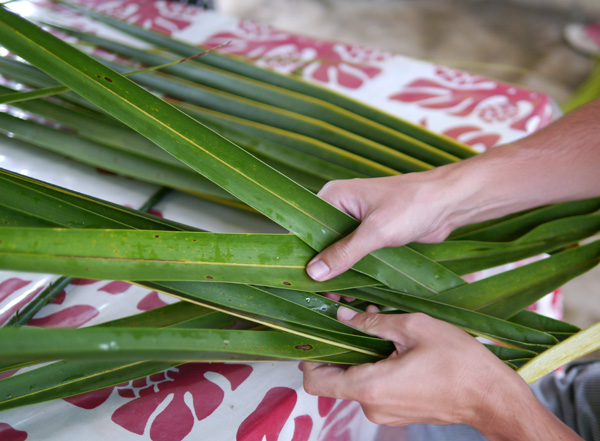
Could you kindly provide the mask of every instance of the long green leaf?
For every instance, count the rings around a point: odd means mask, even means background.
[[[64,230],[7,228],[0,230],[0,267],[7,269],[48,273],[61,272],[69,276],[116,280],[178,281],[228,282],[281,287],[307,291],[327,290],[332,291],[344,289],[379,285],[377,281],[357,273],[344,274],[322,283],[315,282],[306,275],[305,265],[315,253],[311,248],[290,235],[226,234],[156,231],[69,229]]]
[[[581,216],[573,216],[548,222],[540,225],[514,241],[506,242],[491,242],[460,240],[448,241],[438,244],[410,244],[411,247],[442,264],[458,274],[467,274],[545,253],[550,253],[578,242],[600,231],[600,215],[585,215]]]
[[[329,357],[339,355],[347,351],[318,341],[296,336],[292,334],[269,331],[212,330],[183,329],[125,328],[110,328],[59,329],[17,328],[0,328],[0,351],[5,361],[27,357],[34,357],[41,360],[69,359],[107,361],[143,361],[147,360],[164,361],[223,361],[296,360],[310,359],[327,361]],[[372,361],[376,358],[363,356],[362,360]]]
[[[328,102],[354,113],[416,138],[458,157],[463,158],[472,156],[476,153],[468,147],[447,137],[430,132],[415,124],[405,121],[341,94],[305,81],[297,77],[279,74],[275,72],[257,67],[241,57],[223,55],[216,53],[210,53],[195,61],[274,85]],[[167,49],[176,54],[183,56],[190,56],[197,52],[198,48],[188,44],[125,22],[120,21],[94,11],[70,4],[66,6],[93,17],[99,21],[156,46]]]
[[[240,199],[300,237],[315,249],[320,250],[356,228],[357,222],[232,144],[120,75],[5,9],[0,7],[0,42],[13,52],[25,57],[37,67],[58,78],[70,88],[111,113],[196,170]],[[354,267],[395,289],[430,295],[464,283],[458,276],[408,248],[379,250],[365,258]]]
[[[328,102],[219,69],[198,63],[176,64],[160,70],[187,80],[243,97],[325,121],[331,124],[395,149],[430,164],[441,165],[457,161],[458,158],[385,126],[336,106]],[[171,58],[134,48],[115,41],[88,34],[75,30],[62,27],[57,27],[62,31],[111,51],[147,65],[161,65],[175,61]]]
[[[592,213],[600,209],[600,198],[588,199],[555,204],[517,213],[501,218],[465,227],[458,229],[451,234],[450,239],[491,241],[496,242],[514,240],[525,234],[540,224],[565,217]]]
[[[496,317],[509,318],[548,293],[558,288],[568,281],[597,265],[600,261],[600,239],[589,244],[561,252],[544,259],[443,293],[434,298],[441,302],[457,305],[482,312]]]

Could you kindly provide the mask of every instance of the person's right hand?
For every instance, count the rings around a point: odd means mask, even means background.
[[[369,253],[380,248],[398,246],[413,242],[434,243],[443,241],[456,225],[452,224],[453,214],[448,208],[459,206],[450,203],[451,195],[444,191],[444,187],[440,188],[440,169],[432,171],[408,174],[390,177],[333,181],[326,184],[318,195],[341,210],[362,221],[356,230],[324,250],[309,262],[307,270],[310,277],[318,281],[325,281],[342,273],[352,267],[356,262]]]

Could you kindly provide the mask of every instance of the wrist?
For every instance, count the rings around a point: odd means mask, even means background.
[[[495,386],[487,390],[484,397],[482,393],[480,404],[472,414],[468,424],[475,428],[491,441],[545,441],[549,439],[567,441],[581,441],[581,438],[546,408],[540,402],[534,395],[527,384],[515,373],[511,371],[512,379],[500,376],[496,378]]]

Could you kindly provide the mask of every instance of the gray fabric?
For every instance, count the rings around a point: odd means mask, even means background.
[[[564,372],[554,373],[546,376],[531,386],[534,393],[539,400],[560,419],[577,433],[586,441],[600,441],[600,359],[574,363],[567,366]],[[476,430],[468,426],[462,425],[439,426],[433,425],[413,425],[405,427],[405,432],[397,440],[416,441],[487,441],[487,439]]]
[[[532,389],[537,398],[560,419],[587,441],[600,441],[600,360],[579,362],[568,365],[564,373],[548,375],[532,385]]]

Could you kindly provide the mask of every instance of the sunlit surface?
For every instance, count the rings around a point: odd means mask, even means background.
[[[29,17],[34,13],[35,7],[32,2],[26,1],[12,1],[8,2],[1,2],[5,3],[7,8],[23,17]]]

